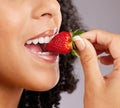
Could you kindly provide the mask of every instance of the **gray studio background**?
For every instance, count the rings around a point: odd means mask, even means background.
[[[120,0],[73,0],[73,1],[77,8],[80,16],[82,19],[82,21],[87,28],[90,29],[102,29],[107,31],[116,33],[120,33],[120,16],[119,12],[120,8]],[[78,84],[77,90],[72,94],[63,93],[62,96],[61,104],[60,108],[83,108],[83,100],[84,88],[84,84],[83,80],[84,80],[82,72],[82,69],[80,65],[79,59],[77,59],[75,63],[75,72],[77,76],[80,80]],[[112,66],[108,66],[100,65],[102,73],[105,74],[107,74],[110,70],[111,72]]]

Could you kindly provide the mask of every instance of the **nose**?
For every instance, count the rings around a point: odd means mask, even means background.
[[[35,0],[39,2],[37,3],[36,1],[36,4],[32,12],[32,17],[36,19],[38,19],[42,17],[52,18],[54,16],[60,16],[61,12],[60,14],[60,6],[58,2],[56,1],[58,0]]]

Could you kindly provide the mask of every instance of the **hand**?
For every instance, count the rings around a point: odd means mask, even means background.
[[[85,85],[84,104],[84,108],[120,108],[120,35],[116,34],[109,33],[104,31],[97,30],[93,30],[82,34],[80,37],[82,37],[81,39],[77,37],[74,38],[74,40],[78,49],[80,54],[80,58],[82,65],[84,73],[85,79]],[[98,64],[98,60],[100,60],[101,63],[107,65],[113,64],[113,70],[111,70],[111,73],[105,76],[102,76],[99,65]],[[101,53],[105,52],[109,55],[100,57],[98,59],[97,55],[101,54]]]

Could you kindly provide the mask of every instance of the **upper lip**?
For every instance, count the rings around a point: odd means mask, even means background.
[[[26,41],[36,39],[41,37],[52,36],[53,36],[58,33],[58,29],[56,27],[55,29],[47,30],[39,34],[38,34],[31,38]]]

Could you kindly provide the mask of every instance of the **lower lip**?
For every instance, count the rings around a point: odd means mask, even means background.
[[[43,60],[47,62],[51,62],[52,63],[57,61],[58,59],[58,54],[51,53],[47,52],[48,53],[43,53],[33,52],[28,49],[27,48],[28,52],[29,52],[36,58],[39,60]]]

